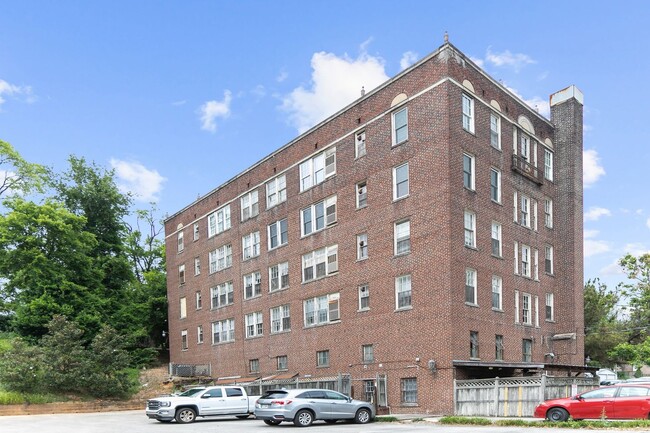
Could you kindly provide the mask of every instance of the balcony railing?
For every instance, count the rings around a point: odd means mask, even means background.
[[[542,174],[540,170],[525,159],[517,155],[512,155],[512,170],[518,173],[531,180],[539,185],[543,184]]]

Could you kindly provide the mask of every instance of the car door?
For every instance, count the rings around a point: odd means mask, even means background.
[[[571,403],[569,408],[570,416],[575,419],[597,419],[603,417],[610,418],[614,412],[614,399],[617,389],[616,387],[609,387],[607,388],[601,388],[584,393],[578,396]]]
[[[356,410],[355,404],[350,403],[350,399],[346,396],[340,393],[332,391],[325,391],[326,394],[331,406],[331,417],[334,419],[349,419],[354,418]]]
[[[650,387],[636,386],[620,386],[619,391],[614,401],[614,409],[611,418],[624,419],[647,419],[650,412]]]
[[[316,419],[332,419],[332,413],[331,404],[327,397],[324,390],[313,390],[303,393],[303,398],[305,398],[309,406],[315,411],[315,415]]]
[[[223,413],[230,414],[242,414],[248,412],[248,399],[243,389],[239,387],[224,387],[226,404]]]
[[[220,413],[220,411],[224,404],[224,400],[221,388],[207,388],[200,397],[198,405],[199,405],[201,415],[215,415]]]

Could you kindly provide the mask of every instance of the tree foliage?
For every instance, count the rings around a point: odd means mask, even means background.
[[[19,153],[14,149],[12,145],[4,141],[0,140],[0,196],[19,194],[25,195],[34,192],[43,193],[49,175],[49,170],[43,166],[25,161]]]
[[[613,365],[615,361],[608,353],[619,344],[625,341],[625,334],[621,331],[623,327],[617,316],[617,308],[620,297],[617,292],[610,291],[606,285],[596,279],[588,281],[585,285],[584,293],[585,349],[585,353],[591,360],[592,365],[603,366]]]

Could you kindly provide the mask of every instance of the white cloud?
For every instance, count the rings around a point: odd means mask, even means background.
[[[25,102],[32,103],[36,101],[36,96],[33,94],[31,86],[18,86],[7,82],[7,81],[0,79],[0,107],[6,100],[4,96],[22,96],[25,98]]]
[[[131,192],[135,198],[141,201],[146,202],[157,201],[158,195],[162,188],[162,183],[167,180],[155,170],[149,170],[138,162],[128,162],[112,158],[109,163],[115,171],[116,176],[118,180],[118,186],[122,192]]]
[[[311,61],[312,73],[311,82],[308,88],[301,86],[296,88],[289,94],[284,96],[281,108],[289,114],[289,122],[301,133],[347,105],[359,97],[362,85],[367,93],[389,78],[386,74],[383,60],[379,57],[370,56],[363,49],[361,54],[354,60],[346,55],[339,57],[332,53],[318,52],[313,55]]]
[[[584,242],[583,249],[583,253],[585,258],[604,253],[608,252],[611,249],[607,242],[602,240],[594,239],[600,232],[596,230],[585,230],[583,234]]]
[[[617,260],[602,268],[599,272],[600,275],[609,276],[625,275],[624,274],[624,273],[621,268],[621,267],[618,262],[618,260]]]
[[[412,51],[408,51],[403,54],[403,55],[400,61],[400,66],[401,70],[403,70],[407,68],[416,62],[418,58],[418,54]]]
[[[644,244],[638,243],[627,243],[623,248],[624,254],[630,254],[634,256],[638,257],[645,254],[649,254],[650,253],[650,249],[647,248]]]
[[[285,81],[288,77],[289,75],[287,71],[282,70],[278,75],[276,78],[276,81],[280,83]]]
[[[590,207],[588,211],[584,213],[584,219],[587,221],[596,221],[600,219],[601,217],[606,216],[611,216],[611,211],[608,209],[600,207]]]
[[[470,58],[475,64],[481,68],[483,68],[485,63],[483,59],[478,58],[470,56]]]
[[[232,99],[232,93],[228,90],[224,90],[224,99],[221,101],[213,100],[205,102],[199,109],[200,119],[202,123],[201,129],[214,133],[217,129],[216,120],[218,118],[227,118],[230,114],[230,106]]]
[[[495,53],[488,47],[486,54],[486,61],[498,67],[510,67],[517,72],[523,67],[527,65],[537,63],[531,57],[522,53],[513,54],[508,49],[500,53]]]
[[[588,149],[583,152],[583,179],[584,187],[588,188],[597,182],[600,177],[606,174],[605,170],[600,163],[600,159],[596,150],[592,149]]]
[[[518,90],[507,85],[508,84],[502,83],[505,87],[523,101],[530,107],[537,111],[540,114],[547,118],[550,118],[550,104],[548,100],[537,96],[528,99],[518,92]]]

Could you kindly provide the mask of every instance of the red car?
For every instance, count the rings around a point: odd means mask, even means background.
[[[650,419],[650,383],[640,384],[626,384],[604,387],[582,393],[570,398],[547,400],[536,407],[534,416],[540,418],[546,418],[551,421],[566,421],[570,417],[575,420],[584,419],[597,419],[601,418],[612,419]]]

